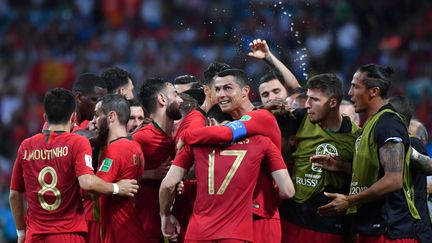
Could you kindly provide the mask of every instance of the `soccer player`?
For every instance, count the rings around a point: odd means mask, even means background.
[[[108,182],[115,182],[121,179],[132,179],[139,180],[143,172],[144,164],[144,158],[140,147],[138,143],[132,140],[127,131],[126,126],[130,114],[128,101],[123,96],[117,95],[107,95],[96,104],[94,117],[93,121],[98,137],[101,141],[106,141],[107,145],[101,157],[101,162],[96,175],[104,180]],[[145,237],[141,222],[136,214],[135,205],[136,203],[134,198],[125,198],[112,195],[112,196],[99,196],[100,214],[100,221],[102,237],[102,242],[108,243],[124,241],[130,243],[137,242],[141,242]]]
[[[360,136],[356,141],[354,157],[352,168],[352,177],[349,195],[334,193],[326,193],[333,201],[326,205],[319,208],[318,212],[323,216],[346,212],[353,213],[353,229],[359,236],[357,242],[417,242],[415,231],[412,227],[414,219],[419,219],[419,214],[413,203],[414,193],[409,170],[409,139],[407,130],[403,122],[392,106],[387,103],[386,97],[391,84],[390,76],[394,72],[391,68],[373,64],[360,67],[354,74],[349,93],[357,113],[364,113],[367,118]]]
[[[186,116],[182,115],[183,118],[177,130],[175,138],[175,145],[182,139],[185,132],[198,128],[205,127],[206,123],[206,116],[209,115],[211,116],[210,112],[215,109],[220,109],[217,104],[214,86],[213,84],[214,80],[217,76],[217,73],[225,69],[232,68],[228,64],[217,62],[215,62],[210,64],[204,73],[205,78],[203,84],[203,91],[205,95],[205,98],[200,107],[198,107],[189,112]],[[184,188],[184,193],[177,196],[173,209],[173,213],[178,220],[181,226],[181,233],[177,240],[179,242],[183,242],[186,230],[192,211],[196,193],[196,179],[193,177],[188,177],[183,180]],[[190,90],[184,92],[189,94]],[[186,103],[183,101],[182,106]]]
[[[136,129],[142,125],[145,125],[151,123],[151,121],[145,117],[145,113],[143,108],[139,102],[133,99],[134,100],[129,100],[130,110],[130,115],[129,119],[127,123],[127,131],[130,133],[134,132]]]
[[[96,104],[96,101],[107,94],[107,86],[105,82],[98,76],[94,74],[90,73],[83,73],[78,77],[77,81],[74,82],[72,90],[75,96],[77,104],[77,116],[76,123],[80,129],[86,129],[89,123],[93,118],[94,109]]]
[[[249,45],[252,51],[248,53],[248,55],[255,58],[263,60],[273,69],[275,69],[275,71],[269,73],[260,78],[259,91],[260,97],[263,104],[275,98],[286,99],[289,91],[300,86],[296,78],[286,66],[278,59],[273,55],[269,48],[265,40],[255,39]]]
[[[116,67],[110,67],[102,72],[101,74],[101,78],[106,82],[109,94],[119,94],[125,97],[126,97],[126,99],[130,100],[134,98],[134,92],[133,94],[134,87],[131,74],[124,70],[120,68]]]
[[[416,221],[413,225],[409,226],[415,229],[415,232],[420,242],[424,243],[429,242],[432,237],[432,225],[429,216],[427,201],[427,187],[426,176],[428,171],[421,171],[422,167],[415,164],[419,161],[410,160],[410,170],[412,177],[412,181],[414,186],[415,196],[414,202],[420,216],[420,220]],[[404,97],[399,96],[389,97],[388,103],[392,105],[397,112],[402,115],[403,121],[408,129],[413,112],[409,101]],[[414,134],[410,134],[410,143],[412,147],[416,152],[427,156],[426,148],[420,139],[414,136]],[[411,223],[410,217],[405,220]],[[409,216],[405,214],[404,216]]]
[[[226,69],[218,73],[214,83],[218,104],[223,112],[230,114],[232,118],[243,120],[230,123],[224,126],[208,127],[193,129],[184,133],[184,142],[187,144],[217,144],[221,142],[227,142],[239,140],[246,135],[264,135],[270,138],[277,147],[281,150],[281,133],[277,124],[276,120],[272,114],[266,110],[261,109],[255,110],[253,105],[248,98],[250,87],[247,83],[247,77],[241,69]],[[281,238],[281,232],[279,214],[276,203],[276,198],[271,177],[263,171],[260,171],[258,181],[254,193],[253,211],[254,215],[254,242],[280,242]]]
[[[153,123],[141,128],[132,135],[134,139],[139,143],[144,154],[145,164],[144,173],[141,179],[140,188],[136,198],[137,205],[136,206],[137,211],[144,228],[145,237],[142,242],[156,243],[163,242],[163,238],[160,228],[159,204],[158,195],[159,187],[162,180],[165,176],[175,155],[175,150],[174,139],[171,134],[174,126],[174,121],[181,118],[179,107],[182,101],[173,85],[166,80],[158,78],[146,80],[141,87],[139,97],[141,99],[143,107],[149,112]]]
[[[87,230],[80,191],[80,187],[89,192],[104,194],[117,194],[125,196],[132,196],[137,191],[138,187],[135,180],[123,180],[116,183],[108,183],[94,175],[92,165],[91,148],[88,140],[81,136],[70,133],[76,114],[75,110],[76,106],[74,95],[69,91],[64,89],[53,89],[46,94],[44,100],[45,116],[49,123],[48,130],[27,139],[20,145],[12,174],[9,199],[18,235],[18,242],[84,242],[84,236]],[[26,197],[28,206],[26,220],[24,214],[24,196]]]
[[[176,184],[183,178],[187,171],[195,161],[195,172],[198,183],[197,195],[192,216],[190,220],[184,242],[222,242],[226,243],[243,242],[254,242],[252,222],[252,210],[251,206],[254,187],[256,183],[262,159],[264,165],[271,173],[279,189],[279,195],[283,198],[288,198],[294,195],[293,185],[279,150],[268,138],[261,136],[254,136],[238,142],[232,145],[218,146],[187,146],[181,149],[167,175],[162,182],[159,192],[162,227],[162,231],[170,240],[175,240],[179,232],[179,224],[172,214],[170,209],[173,204]]]
[[[107,87],[105,82],[98,76],[94,74],[90,73],[83,73],[75,80],[73,86],[72,91],[75,97],[77,105],[76,108],[76,118],[74,121],[74,125],[73,132],[78,132],[78,134],[91,138],[94,134],[88,132],[87,128],[90,121],[92,121],[94,108],[97,100],[107,94]],[[46,120],[42,130],[42,131],[48,129],[48,123]]]
[[[322,192],[327,191],[348,193],[349,185],[349,175],[323,170],[310,162],[310,157],[328,155],[337,156],[344,161],[352,161],[355,141],[358,134],[358,126],[351,122],[350,118],[341,114],[339,108],[343,96],[342,83],[335,74],[320,74],[309,79],[306,85],[308,98],[306,102],[306,108],[293,110],[293,114],[296,119],[290,124],[285,125],[295,127],[295,135],[297,143],[297,148],[292,154],[290,159],[293,163],[293,176],[296,194],[292,201],[284,201],[280,207],[283,237],[281,242],[298,242],[303,240],[307,242],[326,242],[331,243],[344,242],[344,235],[349,229],[348,219],[344,216],[322,217],[316,213],[318,207],[331,201]]]

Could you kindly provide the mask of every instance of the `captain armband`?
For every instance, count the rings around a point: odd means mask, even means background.
[[[242,121],[236,120],[238,121],[233,121],[226,124],[223,126],[226,126],[230,128],[232,132],[233,138],[232,142],[235,142],[240,140],[246,137],[247,133],[246,127]]]

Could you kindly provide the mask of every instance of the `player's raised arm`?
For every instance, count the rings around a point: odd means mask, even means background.
[[[247,54],[250,56],[259,59],[263,60],[269,65],[273,68],[277,69],[282,75],[284,79],[285,86],[290,90],[297,87],[301,87],[298,81],[291,71],[277,58],[273,55],[268,46],[266,40],[256,39],[249,44],[251,51]]]

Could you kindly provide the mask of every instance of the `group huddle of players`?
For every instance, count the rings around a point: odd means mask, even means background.
[[[427,209],[426,175],[432,173],[432,160],[425,153],[421,126],[414,131],[408,131],[412,113],[404,97],[387,97],[391,84],[392,68],[371,64],[359,67],[353,76],[348,94],[352,103],[343,100],[344,94],[341,81],[336,75],[328,73],[312,76],[302,88],[288,68],[271,53],[265,40],[252,41],[250,56],[264,61],[273,69],[259,80],[259,92],[262,104],[256,107],[249,98],[249,80],[243,71],[225,63],[216,62],[209,65],[202,81],[191,75],[178,76],[173,83],[161,78],[146,79],[135,93],[130,73],[118,68],[107,68],[100,76],[87,73],[78,76],[72,91],[58,88],[48,91],[44,97],[45,124],[42,132],[23,141],[18,151],[12,174],[10,200],[19,242],[141,242],[160,243],[171,241],[195,243],[278,242],[431,242],[432,228]]]

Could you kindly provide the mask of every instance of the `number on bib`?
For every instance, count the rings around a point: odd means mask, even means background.
[[[220,152],[221,157],[222,156],[236,156],[236,158],[233,164],[228,173],[224,179],[221,186],[216,193],[216,194],[220,195],[224,194],[225,191],[239,167],[247,152],[246,150],[224,150]],[[214,195],[214,177],[215,155],[215,150],[213,150],[209,155],[209,159],[208,182],[208,192],[210,195]]]
[[[48,211],[52,211],[57,209],[60,205],[62,200],[61,194],[58,188],[56,188],[58,178],[55,170],[53,167],[47,166],[41,170],[38,177],[38,181],[42,188],[38,192],[38,199],[40,203],[42,208]],[[55,198],[55,202],[52,204],[48,204],[43,197],[45,193],[50,191],[54,194]],[[45,178],[46,174],[50,174],[52,178],[52,179],[51,183],[46,183]]]

